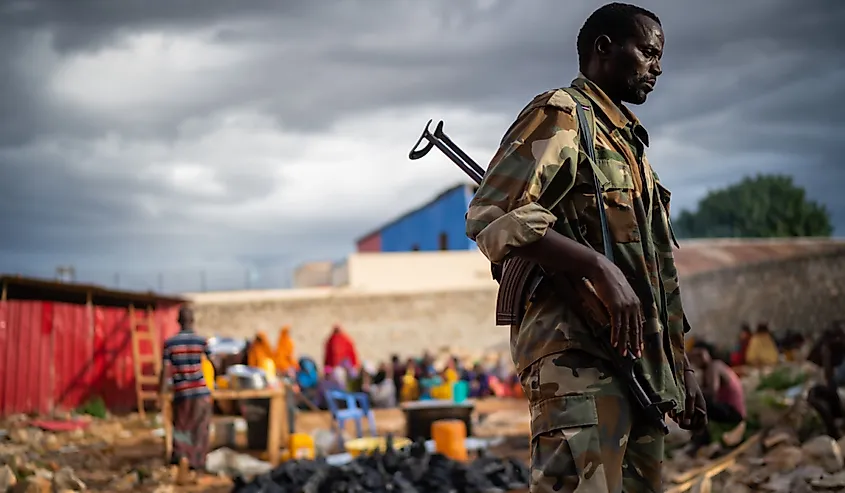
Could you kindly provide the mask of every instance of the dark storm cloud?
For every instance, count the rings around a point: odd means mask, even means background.
[[[0,6],[0,110],[5,116],[0,127],[0,252],[18,263],[0,262],[0,270],[38,270],[21,259],[22,252],[75,255],[131,251],[140,260],[165,258],[169,252],[201,247],[211,256],[272,271],[271,262],[294,263],[315,255],[333,258],[343,254],[351,240],[383,219],[347,217],[331,222],[285,217],[284,231],[263,232],[252,226],[231,225],[219,232],[215,216],[196,213],[203,208],[258,199],[289,185],[260,171],[261,163],[233,162],[210,171],[224,191],[213,197],[187,191],[144,173],[147,164],[141,159],[106,164],[85,159],[86,143],[113,132],[127,141],[155,142],[167,147],[190,141],[229,112],[252,108],[274,117],[280,129],[304,135],[327,132],[342,118],[375,109],[449,105],[512,116],[537,92],[567,84],[576,72],[575,35],[586,16],[603,2],[587,1],[563,3],[544,0],[453,2],[376,1],[330,2],[296,1],[206,2],[78,1],[9,1]],[[675,191],[676,207],[688,207],[709,188],[715,188],[754,172],[787,172],[832,209],[840,232],[845,230],[845,204],[838,193],[845,178],[838,164],[844,152],[842,101],[845,91],[841,27],[845,22],[845,2],[834,0],[760,0],[692,2],[644,0],[641,4],[661,16],[667,37],[664,74],[648,104],[635,109],[654,137],[654,164]],[[170,98],[124,112],[94,112],[69,106],[51,95],[51,79],[63,63],[125,45],[132,36],[150,32],[189,33],[243,56],[192,81],[192,86]],[[81,146],[75,158],[38,151],[50,139],[67,139]],[[707,154],[699,160],[667,152],[659,144],[668,140]],[[493,146],[501,135],[475,135],[467,140]],[[278,283],[278,272],[266,284]]]

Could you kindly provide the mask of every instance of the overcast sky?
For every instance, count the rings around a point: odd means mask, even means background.
[[[292,267],[308,260],[341,259],[353,249],[353,239],[463,180],[461,172],[439,154],[411,163],[406,156],[428,118],[445,120],[447,133],[485,163],[514,116],[536,93],[568,84],[576,73],[575,37],[587,14],[605,2],[581,0],[469,0],[91,1],[3,1],[0,7],[0,271],[51,277],[57,265],[75,265],[78,280],[142,289],[199,290],[203,271],[208,289],[255,287],[273,287],[287,284]],[[643,0],[640,4],[660,15],[667,35],[664,72],[646,105],[633,108],[651,133],[650,161],[673,191],[674,209],[693,206],[709,190],[758,172],[787,172],[832,211],[838,234],[845,232],[845,118],[845,54],[842,47],[845,0]]]

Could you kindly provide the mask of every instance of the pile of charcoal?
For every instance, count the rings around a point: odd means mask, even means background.
[[[266,474],[258,476],[249,482],[236,477],[233,493],[332,493],[336,492],[361,493],[367,492],[424,493],[499,493],[528,487],[528,469],[515,459],[502,459],[489,456],[482,451],[475,459],[468,463],[454,461],[440,454],[428,454],[423,442],[417,442],[402,450],[392,448],[392,439],[388,437],[386,451],[360,456],[346,465],[332,466],[326,463],[325,459],[289,461]]]

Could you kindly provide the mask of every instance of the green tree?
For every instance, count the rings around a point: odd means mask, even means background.
[[[805,189],[794,184],[791,177],[783,175],[759,175],[745,178],[740,182],[719,190],[709,192],[698,204],[696,212],[681,211],[674,224],[678,236],[686,238],[743,237],[755,238],[772,237],[829,237],[833,231],[829,212],[824,205],[807,199]]]

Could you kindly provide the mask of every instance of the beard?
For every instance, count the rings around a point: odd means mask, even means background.
[[[647,99],[648,95],[653,89],[649,82],[651,78],[647,75],[641,75],[637,74],[630,77],[626,80],[625,87],[622,93],[622,101],[629,104],[638,105],[643,104]]]

